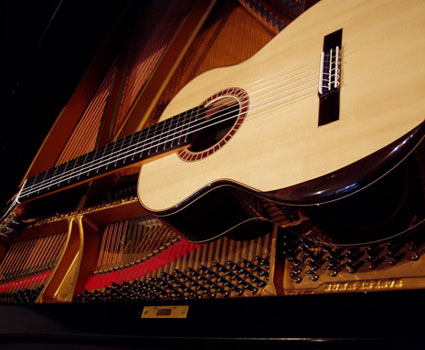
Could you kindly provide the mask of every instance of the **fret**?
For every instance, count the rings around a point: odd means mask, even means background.
[[[78,175],[77,180],[79,180],[81,176],[85,175],[87,176],[88,172],[89,174],[90,168],[89,169],[85,168],[84,167],[87,162],[87,158],[90,153],[87,153],[84,158],[83,163],[83,169],[80,170],[82,171],[78,171]]]
[[[25,194],[33,190],[34,186],[35,183],[36,185],[39,175],[41,174],[37,174],[32,178],[29,179],[25,182],[24,187],[22,190],[21,195],[20,197],[23,198],[27,195]]]
[[[85,154],[84,156],[76,158],[75,160],[75,164],[71,171],[76,172],[78,172],[84,164],[84,162],[83,158],[87,157],[86,156]]]
[[[137,152],[133,151],[131,155],[130,161],[131,163],[134,162],[135,156]],[[135,135],[135,133],[133,133],[133,135],[132,133],[129,141],[129,145],[132,145],[133,143],[133,139]]]
[[[184,125],[184,127],[182,127],[181,137],[183,137],[183,144],[186,143],[187,139],[187,131],[188,127],[186,126],[190,123],[187,122],[187,119],[192,112],[194,110],[191,110],[186,112],[185,111],[182,125]],[[190,117],[189,120],[191,119]]]
[[[71,162],[66,162],[63,167],[62,174],[66,174],[66,170],[68,166]],[[68,181],[69,183],[69,180]]]
[[[66,170],[69,165],[73,163],[73,161],[72,161],[62,164],[55,168],[55,172],[51,179],[52,183],[52,185],[56,185],[56,187],[60,187],[60,186],[64,180],[62,180],[64,173],[66,177]]]
[[[56,168],[51,169],[55,171],[53,171],[48,184],[47,187],[48,192],[53,184],[54,186],[55,184],[54,180],[57,173],[58,167],[54,167]],[[56,184],[59,185],[59,183]]]
[[[145,149],[143,144],[144,140],[148,137],[150,128],[147,128],[137,133],[137,140],[136,144],[138,145],[137,148],[137,153],[139,156],[139,160],[145,158]]]
[[[38,176],[37,174],[35,177],[27,179],[26,183],[25,184],[25,188],[29,188],[28,189],[33,186],[34,182],[36,182],[36,180]]]
[[[142,136],[141,134],[141,140],[140,144],[141,144],[142,155],[141,159],[146,159],[150,157],[150,153],[151,153],[150,147],[148,147],[154,135],[155,128],[157,127],[157,124],[145,129],[145,134],[144,132]]]
[[[167,120],[161,122],[158,124],[162,124],[160,128],[159,126],[160,131],[157,135],[155,139],[156,145],[157,143],[155,152],[158,153],[159,153],[160,146],[163,144],[165,145],[164,138],[163,139],[164,131],[165,127],[167,123]]]
[[[129,162],[136,146],[130,143],[130,136],[126,136],[126,137],[122,139],[122,144],[120,158],[120,165],[123,166],[127,163],[128,160]]]
[[[166,130],[167,131],[163,133],[164,139],[162,142],[163,142],[162,147],[164,151],[171,148],[172,143],[174,135],[173,131],[175,130],[174,125],[173,127],[174,118],[171,118],[164,121],[168,124],[165,128]]]
[[[91,176],[95,173],[96,175],[105,173],[121,166],[139,161],[181,146],[183,144],[188,144],[190,137],[196,128],[192,125],[204,112],[203,106],[199,106],[173,117],[160,122],[152,126],[128,136],[46,171],[31,178],[27,179],[22,190],[20,197],[26,200],[51,191],[53,187],[56,189],[76,183]]]
[[[148,156],[150,156],[152,148],[152,144],[154,143],[154,140],[157,134],[157,130],[160,123],[158,123],[154,125],[152,131],[152,136],[149,138],[147,140],[146,146],[148,150]]]
[[[116,143],[117,145],[115,154],[112,156],[113,160],[113,166],[114,168],[118,168],[124,164],[125,163],[124,161],[127,157],[129,153],[130,151],[131,153],[131,145],[127,146],[125,144],[126,138],[122,138],[124,139],[117,140]]]
[[[113,146],[111,148],[110,154],[113,154],[114,153],[114,149],[116,145],[116,142],[113,143],[109,145]],[[111,163],[107,162],[106,161],[105,170],[107,170],[110,165],[110,164]]]
[[[125,155],[122,162],[123,165],[127,163],[128,161],[131,165],[131,163],[134,162],[134,156],[138,153],[137,151],[138,145],[133,142],[134,134],[132,134],[127,136],[123,139],[124,151]]]
[[[113,168],[117,168],[120,160],[121,160],[122,156],[123,148],[124,144],[123,143],[123,139],[122,139],[115,142],[116,148],[115,146],[116,150],[114,153],[111,158],[113,158]]]
[[[107,158],[107,150],[111,145],[112,144],[108,144],[100,149],[103,150],[103,152],[99,152],[100,156],[98,156],[98,163],[99,163],[96,169],[97,174],[102,173],[102,166],[99,164],[102,164],[105,158],[106,156]],[[106,171],[106,165],[104,170]]]
[[[175,126],[174,128],[175,132],[173,133],[173,137],[171,141],[170,147],[174,147],[174,143],[177,146],[179,146],[181,141],[180,142],[180,138],[182,131],[184,123],[180,113],[175,119]],[[185,114],[185,113],[186,112],[182,113]]]
[[[41,182],[45,183],[44,182],[45,180],[49,171],[44,172],[42,175],[45,175],[43,176],[42,177]],[[42,189],[38,189],[37,194],[39,194],[41,190]]]
[[[93,154],[93,159],[89,160],[91,161],[94,161],[96,158],[97,153],[99,150],[100,149],[96,149],[94,155]],[[99,170],[96,166],[96,169],[92,169],[97,173],[95,174],[98,174],[98,170]],[[90,170],[89,170],[87,175],[91,174],[90,173]]]
[[[97,167],[96,166],[99,162],[96,157],[96,153],[100,150],[96,150],[94,151],[88,152],[83,162],[83,169],[75,169],[78,171],[84,172],[84,176],[87,177],[91,176],[90,175],[90,172],[94,172],[95,171]]]
[[[186,130],[184,134],[184,137],[183,142],[186,143],[188,142],[188,138],[195,132],[196,127],[195,127],[192,125],[193,123],[197,118],[199,114],[199,110],[200,110],[202,106],[198,106],[190,110],[189,116],[189,120],[185,120]]]

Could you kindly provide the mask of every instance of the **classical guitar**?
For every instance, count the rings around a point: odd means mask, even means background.
[[[420,228],[424,222],[422,186],[411,185],[419,179],[415,174],[418,166],[411,158],[425,136],[425,1],[339,0],[322,0],[304,13],[254,56],[239,65],[211,70],[197,77],[182,89],[167,107],[157,124],[31,178],[26,179],[3,218],[3,235],[8,235],[16,218],[16,206],[54,191],[74,185],[132,163],[143,162],[137,187],[140,203],[148,210],[163,219],[192,241],[203,242],[234,231],[250,223],[270,222],[273,218],[270,208],[278,208],[288,226],[302,222],[304,218],[325,218],[326,224],[334,223],[341,242],[356,243],[391,237]],[[354,238],[345,238],[349,226],[362,233]],[[377,209],[364,223],[363,216]]]

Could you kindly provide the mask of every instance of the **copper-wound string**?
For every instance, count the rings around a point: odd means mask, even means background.
[[[16,244],[12,244],[9,248],[0,266],[0,277],[2,281],[6,279],[7,277],[6,275],[11,262],[14,258],[16,254],[17,248],[18,250],[18,245]]]
[[[22,283],[21,278],[25,277],[25,271],[24,269],[28,260],[31,255],[33,246],[34,246],[35,241],[33,240],[29,240],[31,241],[27,241],[25,245],[23,245],[24,250],[19,259],[18,262],[16,270],[14,271],[13,278],[15,281],[14,286],[12,290],[12,293],[14,293],[20,289],[21,281]]]
[[[40,259],[42,255],[43,239],[37,239],[32,249],[24,267],[25,275],[22,277],[28,277],[32,276],[36,267],[36,262]],[[27,279],[22,281],[21,285],[21,289],[25,289],[30,281]]]
[[[19,254],[18,258],[16,268],[12,270],[12,275],[11,273],[12,280],[14,280],[15,281],[14,286],[12,291],[14,292],[18,286],[18,282],[17,280],[21,277],[23,272],[22,267],[29,251],[30,251],[34,241],[30,240],[31,241],[27,241],[22,244],[20,256]]]
[[[32,275],[36,274],[37,273],[39,274],[36,278],[32,280],[32,284],[31,288],[35,288],[39,286],[39,282],[42,281],[42,274],[44,271],[45,266],[54,248],[54,243],[57,239],[58,235],[47,236],[46,238],[44,246],[44,251],[39,260],[34,266],[33,268]]]

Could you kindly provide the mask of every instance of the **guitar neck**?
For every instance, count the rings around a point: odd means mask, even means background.
[[[149,159],[189,145],[193,131],[192,125],[195,120],[199,120],[204,114],[204,107],[198,106],[173,117],[160,122],[152,126],[118,140],[114,142],[37,175],[26,180],[18,198],[20,202],[29,200],[51,192],[56,191],[113,171],[128,165],[145,161]]]

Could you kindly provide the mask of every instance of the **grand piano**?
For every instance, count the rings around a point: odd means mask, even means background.
[[[327,244],[328,231],[307,224],[304,214],[263,201],[260,205],[242,192],[236,195],[252,213],[263,212],[273,219],[273,224],[244,227],[234,236],[226,234],[206,241],[193,241],[182,235],[168,222],[141,205],[137,192],[140,163],[122,164],[57,190],[24,191],[29,179],[35,185],[39,174],[45,174],[43,181],[83,159],[146,128],[154,128],[172,100],[189,81],[214,68],[239,64],[250,58],[317,2],[312,0],[242,0],[236,1],[187,0],[183,1],[129,1],[105,3],[73,4],[60,1],[39,9],[36,5],[29,5],[44,21],[30,52],[19,51],[19,64],[13,65],[11,52],[4,98],[6,131],[1,164],[8,164],[2,194],[3,203],[38,192],[23,204],[2,229],[0,265],[0,330],[5,348],[26,348],[30,346],[65,348],[190,348],[280,346],[313,348],[369,345],[413,348],[423,343],[419,318],[423,305],[425,243],[420,219],[423,214],[423,145],[419,142],[409,154],[408,194],[403,193],[403,221],[410,220],[413,230],[394,239],[379,239],[361,244]],[[4,13],[11,29],[23,12],[8,1]],[[187,220],[200,231],[209,230],[188,214]],[[231,212],[215,219],[224,222],[238,213]],[[16,37],[28,37],[36,22],[28,21],[34,25]],[[379,188],[372,195],[385,197],[388,190]],[[375,210],[371,216],[387,215],[385,211]],[[388,5],[383,3],[373,11],[384,11]],[[171,172],[157,175],[172,178]]]

